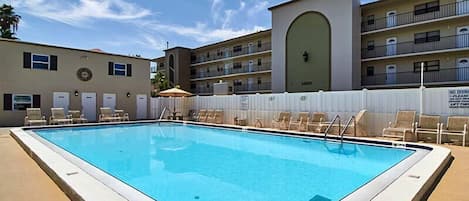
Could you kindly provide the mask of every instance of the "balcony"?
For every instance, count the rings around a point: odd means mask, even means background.
[[[212,61],[224,59],[246,55],[254,54],[257,53],[271,50],[271,43],[262,43],[259,47],[256,43],[251,46],[245,46],[241,48],[234,51],[234,48],[230,48],[229,50],[222,51],[217,54],[213,54],[205,55],[200,56],[195,59],[191,61],[191,64],[197,64]]]
[[[213,94],[213,88],[210,87],[210,88],[201,87],[201,88],[192,89],[191,91],[193,94],[202,95],[209,95]]]
[[[435,51],[446,50],[464,48],[469,48],[469,34],[461,34],[452,36],[440,37],[440,40],[431,42],[421,43],[417,44],[413,41],[404,42],[391,45],[379,46],[372,48],[362,48],[362,59],[369,59],[383,57],[393,57],[393,56],[409,54]]]
[[[197,79],[214,77],[230,75],[245,73],[252,73],[266,71],[271,70],[271,64],[269,63],[264,63],[260,66],[256,65],[244,65],[238,68],[231,67],[227,68],[221,67],[216,71],[211,71],[207,72],[202,69],[199,70],[202,70],[193,75],[191,75],[191,79]]]
[[[460,2],[452,3],[438,6],[440,7],[436,11],[427,13],[421,14],[416,15],[415,11],[398,14],[397,15],[380,18],[374,20],[374,23],[368,23],[368,21],[362,21],[362,32],[369,32],[388,28],[392,28],[400,26],[405,25],[439,19],[458,16],[469,15],[469,1],[462,1]]]
[[[415,72],[403,72],[388,74],[376,74],[372,76],[368,76],[362,77],[362,86],[381,86],[416,85],[420,85],[420,72]],[[461,67],[459,68],[449,68],[441,69],[438,71],[434,71],[424,72],[424,83],[427,85],[436,85],[440,84],[442,85],[446,84],[469,83],[469,67]]]
[[[234,86],[234,93],[250,93],[255,92],[270,91],[271,89],[271,83],[269,82],[264,82],[266,83],[250,84],[245,84]]]

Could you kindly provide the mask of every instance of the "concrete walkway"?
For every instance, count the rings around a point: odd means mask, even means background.
[[[0,128],[0,200],[29,201],[58,201],[69,200],[66,196],[41,168],[32,160],[9,134],[8,129]]]

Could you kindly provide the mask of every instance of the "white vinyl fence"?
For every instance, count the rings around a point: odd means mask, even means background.
[[[337,114],[341,116],[342,121],[346,121],[353,115],[364,109],[368,109],[367,118],[368,131],[369,135],[379,135],[382,129],[387,126],[389,121],[393,121],[395,117],[395,113],[400,110],[414,110],[418,113],[441,115],[442,117],[441,121],[446,123],[446,117],[453,115],[469,115],[469,87],[454,87],[450,88],[440,88],[372,90],[325,92],[295,93],[271,94],[238,95],[216,96],[197,96],[185,98],[152,98],[151,103],[151,112],[152,118],[158,118],[165,106],[171,111],[165,113],[164,117],[167,117],[173,110],[174,103],[178,112],[182,112],[184,116],[188,115],[190,111],[197,111],[201,109],[220,109],[224,111],[224,122],[228,124],[234,124],[234,117],[244,118],[248,120],[249,125],[254,125],[257,119],[261,119],[265,127],[269,126],[272,119],[282,111],[290,111],[295,118],[298,112],[326,112],[330,121]],[[450,92],[456,92],[460,93],[451,97],[461,99],[460,108],[450,108]]]

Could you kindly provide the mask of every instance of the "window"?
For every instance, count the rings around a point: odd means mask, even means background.
[[[208,83],[206,83],[206,88],[210,88],[210,84]]]
[[[35,69],[39,69],[48,70],[49,68],[49,55],[46,55],[32,54],[32,68]]]
[[[207,52],[206,57],[209,58],[210,58],[210,54],[211,53]]]
[[[195,75],[196,73],[196,69],[191,69],[190,72],[191,75]]]
[[[174,84],[175,78],[175,74],[173,69],[170,69],[169,72],[169,79],[170,83]]]
[[[440,32],[439,30],[437,31],[433,31],[421,33],[416,33],[414,37],[414,43],[417,44],[431,42],[440,41]]]
[[[260,57],[257,61],[257,65],[260,66],[262,65],[262,59]]]
[[[373,66],[369,66],[368,68],[367,66],[367,72],[366,70],[367,74],[365,75],[370,76],[374,76],[374,67]]]
[[[434,60],[432,61],[423,61],[424,65],[424,72],[437,71],[439,71],[440,67],[440,61],[438,60]],[[422,61],[418,62],[415,62],[414,65],[414,72],[416,73],[421,72],[421,67]]]
[[[367,50],[370,51],[374,50],[375,48],[375,46],[374,41],[368,41],[367,44]]]
[[[242,46],[240,45],[236,46],[233,47],[233,52],[238,52],[242,51]]]
[[[262,80],[259,76],[258,78],[257,80],[257,84],[260,84],[258,85],[262,84]]]
[[[375,16],[374,15],[371,15],[367,16],[367,24],[370,25],[374,25],[375,23]]]
[[[242,81],[240,80],[234,80],[233,83],[234,86],[241,86],[242,85]]]
[[[191,83],[190,89],[191,87],[191,89],[195,89],[196,88],[196,84],[195,83]]]
[[[121,64],[115,63],[114,66],[114,75],[121,76],[126,76],[126,66],[125,64]]]
[[[13,94],[13,98],[12,100],[13,106],[13,110],[26,110],[26,108],[31,108],[33,104],[33,97],[32,95],[20,94]]]
[[[238,69],[242,68],[242,66],[241,62],[237,62],[233,64],[233,69]]]
[[[197,60],[197,56],[195,54],[191,54],[191,61],[194,62]]]
[[[257,45],[258,48],[261,48],[262,46],[262,41],[260,40],[258,40]]]
[[[439,5],[439,1],[432,1],[427,3],[416,5],[414,9],[414,15],[419,15],[428,13],[433,12],[439,11],[440,7]]]

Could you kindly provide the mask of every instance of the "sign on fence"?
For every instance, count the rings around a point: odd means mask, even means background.
[[[469,108],[469,90],[467,89],[460,89],[458,90],[448,90],[449,99],[449,108]]]
[[[240,109],[243,110],[248,110],[249,108],[249,96],[241,96],[240,101]]]

